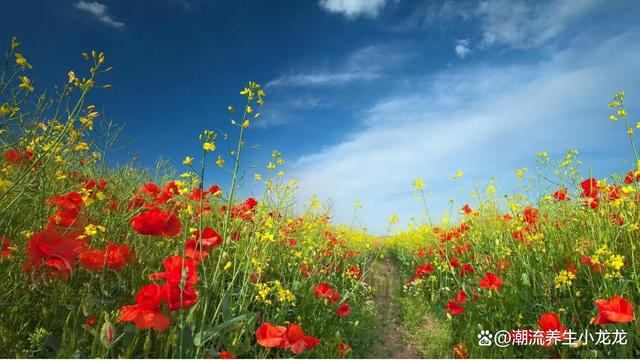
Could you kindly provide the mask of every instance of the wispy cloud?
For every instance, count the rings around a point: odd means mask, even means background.
[[[620,149],[611,145],[621,131],[607,121],[606,102],[615,91],[626,88],[630,93],[640,92],[640,49],[634,45],[639,32],[630,32],[599,44],[587,43],[557,52],[549,58],[534,65],[469,65],[415,78],[407,87],[390,91],[389,96],[377,102],[367,111],[361,130],[350,135],[347,139],[315,153],[305,155],[293,162],[291,176],[299,180],[303,197],[316,193],[333,199],[336,221],[349,223],[355,200],[360,200],[366,205],[359,216],[375,232],[382,233],[389,213],[398,213],[403,220],[420,213],[420,206],[411,195],[411,181],[422,176],[434,194],[429,200],[436,213],[449,208],[449,199],[468,200],[468,195],[457,193],[450,177],[460,168],[466,173],[460,184],[471,191],[475,180],[487,181],[494,175],[503,180],[514,179],[513,170],[524,165],[529,165],[537,152],[544,150],[557,155],[572,147],[590,149],[594,161],[605,156],[616,158],[606,165],[624,170]],[[613,87],[609,79],[618,79]]]
[[[524,48],[538,46],[557,36],[574,20],[590,13],[599,6],[606,4],[606,0],[583,0],[579,1],[565,0],[550,0],[543,2],[536,2],[520,0],[488,0],[480,2],[474,14],[480,22],[482,33],[482,45],[504,45],[515,48]]]
[[[328,108],[332,105],[329,101],[309,94],[301,94],[294,97],[287,97],[279,101],[271,102],[267,102],[263,110],[264,114],[254,123],[257,128],[267,129],[272,127],[286,124],[298,117],[301,112],[311,111]]]
[[[443,29],[442,25],[454,20],[459,20],[466,21],[471,20],[475,9],[468,3],[458,2],[454,0],[445,0],[443,1],[437,1],[423,2],[419,3],[411,14],[405,19],[398,24],[391,26],[391,30],[399,31],[437,29]]]
[[[376,17],[384,7],[387,1],[385,0],[320,0],[319,5],[325,10],[332,13],[338,13],[343,15],[349,19],[353,19],[361,16]]]
[[[468,39],[462,39],[460,40],[456,40],[456,44],[454,48],[455,51],[457,56],[461,58],[465,58],[471,51],[470,46],[469,48],[470,42]]]
[[[109,26],[117,29],[121,29],[125,27],[125,23],[118,21],[111,15],[107,6],[96,1],[81,1],[76,2],[73,6],[77,9],[86,12],[92,15],[98,20],[102,23]]]
[[[392,30],[401,31],[414,30],[445,31],[454,29],[461,21],[473,25],[474,31],[466,36],[474,39],[478,36],[477,47],[503,46],[521,49],[541,46],[560,35],[575,22],[592,14],[598,9],[607,5],[607,0],[583,0],[579,1],[565,0],[544,0],[540,1],[518,0],[486,0],[461,2],[450,0],[438,0],[419,4],[409,16],[401,22],[391,27]]]
[[[330,86],[341,85],[357,81],[366,81],[373,80],[379,77],[379,74],[366,71],[360,71],[357,70],[349,72],[330,72],[324,71],[308,73],[300,73],[284,75],[271,81],[266,85],[269,87],[275,87],[288,86],[292,87],[307,86]]]
[[[275,79],[268,82],[266,86],[270,88],[287,87],[317,87],[340,86],[360,81],[370,81],[378,79],[384,76],[385,71],[400,64],[408,59],[412,53],[397,48],[393,48],[386,46],[368,46],[357,50],[348,55],[343,61],[334,66],[315,68],[304,71],[298,71],[294,70]]]

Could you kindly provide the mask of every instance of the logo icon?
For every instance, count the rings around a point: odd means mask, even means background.
[[[478,345],[484,347],[491,346],[493,343],[492,338],[493,340],[493,334],[491,333],[487,330],[481,330],[479,334],[477,336],[479,340],[478,341]]]

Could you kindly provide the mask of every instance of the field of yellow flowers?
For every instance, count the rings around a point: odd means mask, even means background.
[[[112,169],[102,160],[117,133],[113,124],[104,122],[88,95],[111,86],[101,83],[100,75],[111,70],[101,52],[82,53],[89,71],[68,71],[68,81],[50,97],[36,89],[30,79],[32,66],[20,51],[20,42],[14,38],[7,52],[0,85],[0,213],[0,269],[3,279],[0,291],[0,354],[7,357],[162,357],[342,357],[361,356],[375,334],[375,313],[370,300],[373,290],[363,281],[371,263],[371,252],[364,246],[345,243],[351,231],[330,226],[327,215],[313,202],[302,215],[294,213],[290,205],[295,192],[295,183],[285,183],[277,173],[284,162],[280,153],[274,150],[265,180],[262,199],[239,198],[239,165],[246,134],[266,96],[259,84],[251,83],[240,92],[241,110],[227,109],[237,130],[237,144],[227,165],[216,153],[218,134],[207,129],[196,137],[201,143],[202,154],[184,157],[184,173],[175,179],[171,170],[151,172],[131,165]],[[231,173],[231,186],[226,190],[210,183],[210,175],[221,168]]]
[[[376,260],[387,254],[400,269],[404,286],[396,295],[413,344],[433,340],[418,338],[425,321],[437,322],[444,337],[445,353],[419,352],[421,356],[462,357],[616,357],[640,357],[640,327],[635,312],[640,301],[639,262],[640,215],[638,186],[640,167],[608,179],[580,178],[576,151],[572,150],[557,164],[540,152],[538,164],[551,191],[535,200],[527,193],[498,198],[494,185],[473,194],[474,206],[464,205],[458,213],[434,222],[429,215],[423,180],[414,182],[415,196],[425,204],[425,221],[387,238],[375,238],[350,228],[331,225],[327,211],[313,198],[302,213],[295,210],[297,183],[285,181],[279,168],[285,163],[281,153],[274,150],[263,179],[264,191],[260,198],[242,198],[240,165],[249,132],[267,96],[259,84],[251,82],[240,92],[239,105],[226,108],[235,130],[234,149],[226,161],[217,152],[221,142],[229,140],[208,129],[193,137],[200,142],[201,154],[190,154],[173,170],[166,166],[152,171],[132,164],[113,168],[103,159],[115,142],[119,127],[103,119],[90,95],[111,87],[101,81],[101,74],[111,71],[102,52],[82,53],[88,69],[68,71],[68,81],[52,93],[37,89],[31,80],[33,69],[15,37],[6,52],[0,83],[0,181],[0,353],[7,357],[124,358],[151,357],[232,358],[315,357],[328,358],[376,356],[367,352],[389,325],[379,321],[371,278]],[[624,106],[624,93],[618,93],[610,104],[612,120],[623,123],[637,160],[632,127]],[[212,183],[218,170],[231,175],[228,189]]]
[[[639,268],[640,216],[638,185],[640,178],[640,161],[635,169],[607,179],[581,178],[577,170],[580,164],[575,150],[569,150],[562,161],[553,162],[544,151],[538,154],[538,177],[527,183],[524,175],[528,169],[517,169],[516,176],[523,180],[525,192],[499,198],[493,184],[472,194],[475,205],[466,204],[458,209],[459,222],[450,225],[451,213],[433,224],[425,207],[425,221],[394,236],[389,242],[405,274],[404,296],[414,302],[427,303],[428,311],[445,320],[451,333],[452,357],[527,358],[636,358],[640,356],[640,326],[636,313],[640,298]],[[624,106],[624,93],[620,91],[608,105],[612,113],[610,120],[623,123],[634,155],[638,161],[633,135],[633,128]],[[416,197],[426,205],[425,185],[420,178],[413,183]],[[528,192],[535,188],[551,189],[535,199]],[[405,315],[411,318],[413,306],[406,306]]]

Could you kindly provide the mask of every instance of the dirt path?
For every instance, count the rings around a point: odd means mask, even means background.
[[[416,350],[409,343],[410,335],[403,322],[402,316],[398,304],[394,304],[394,300],[397,296],[396,294],[402,290],[402,280],[396,262],[390,257],[386,257],[378,261],[373,269],[372,284],[376,290],[375,301],[382,331],[380,342],[373,346],[369,355],[372,358],[392,358],[396,359],[415,358],[421,357]]]

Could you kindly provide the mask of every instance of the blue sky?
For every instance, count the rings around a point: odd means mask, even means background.
[[[302,199],[317,193],[321,199],[332,199],[334,221],[350,223],[355,199],[364,203],[358,221],[374,232],[382,233],[389,215],[396,212],[404,223],[421,213],[420,205],[412,196],[411,182],[418,177],[425,178],[433,214],[447,210],[452,198],[460,208],[478,183],[485,185],[494,176],[500,192],[512,192],[516,187],[515,170],[522,167],[533,169],[537,151],[547,151],[552,158],[561,157],[568,148],[578,148],[586,170],[599,177],[628,170],[632,159],[622,124],[609,122],[607,104],[614,92],[625,89],[632,122],[640,121],[640,11],[635,1],[581,0],[514,1],[500,0],[463,1],[355,0],[258,1],[159,0],[151,1],[29,0],[4,4],[0,25],[7,42],[13,34],[23,40],[23,53],[34,66],[33,78],[40,89],[65,82],[67,71],[84,69],[80,51],[103,50],[115,70],[104,78],[114,88],[94,93],[92,100],[105,115],[126,126],[122,138],[133,142],[125,150],[111,156],[113,162],[124,162],[135,152],[143,165],[152,166],[159,157],[169,158],[179,165],[183,156],[199,154],[195,136],[204,129],[229,131],[226,105],[239,103],[238,91],[249,79],[264,84],[268,95],[261,120],[249,131],[248,145],[259,144],[260,150],[247,152],[246,171],[251,176],[253,164],[263,169],[273,148],[285,154],[287,178],[299,180]],[[450,176],[460,169],[465,175],[454,183]],[[216,183],[228,184],[222,174]],[[233,144],[218,144],[221,151]]]

